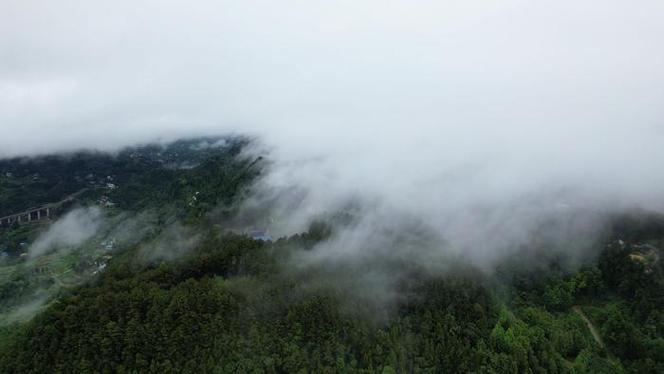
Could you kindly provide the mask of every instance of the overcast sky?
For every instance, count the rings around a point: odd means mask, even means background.
[[[661,208],[664,174],[664,2],[659,0],[451,1],[163,1],[60,1],[3,0],[0,6],[0,157],[85,147],[109,149],[134,142],[231,131],[259,136],[279,166],[268,180],[272,186],[299,184],[311,190],[312,211],[352,193],[390,201],[397,208],[436,217],[443,225],[451,213],[467,210],[470,204],[501,204],[547,196],[560,190],[575,191],[571,200],[590,199]]]

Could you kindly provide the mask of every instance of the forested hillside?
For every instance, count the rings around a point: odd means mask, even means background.
[[[0,217],[20,212],[31,207],[57,202],[70,195],[82,190],[87,191],[86,197],[98,197],[106,194],[123,209],[140,209],[150,205],[157,205],[164,202],[179,203],[191,193],[201,192],[203,203],[214,204],[217,198],[231,199],[236,185],[246,180],[247,176],[242,174],[253,159],[243,166],[234,164],[241,161],[236,157],[248,141],[242,138],[202,138],[189,140],[182,140],[163,146],[159,144],[127,148],[115,154],[87,151],[27,158],[0,159]],[[223,188],[212,198],[212,188]]]
[[[145,151],[127,150],[116,156],[78,154],[68,159],[46,157],[36,162],[15,160],[2,162],[5,190],[26,181],[25,198],[2,194],[3,212],[54,200],[88,185],[95,192],[81,198],[79,205],[113,202],[103,212],[112,223],[79,246],[28,260],[19,258],[20,247],[1,260],[3,273],[0,297],[7,316],[39,294],[45,300],[30,318],[3,318],[0,334],[0,373],[80,372],[171,373],[237,372],[421,373],[481,372],[486,373],[664,373],[664,266],[661,260],[664,243],[663,218],[641,212],[612,218],[593,255],[571,268],[555,253],[527,248],[501,260],[493,271],[480,270],[462,257],[450,257],[450,270],[438,273],[426,271],[420,263],[401,258],[392,265],[399,268],[395,302],[386,305],[368,303],[363,296],[313,269],[293,270],[293,259],[330,239],[337,228],[332,222],[318,221],[303,233],[267,242],[225,230],[210,213],[221,205],[228,216],[260,172],[260,159],[241,157],[242,141],[225,143],[222,148],[193,148],[195,156],[157,161]],[[145,235],[101,251],[98,242],[122,238],[113,228],[147,211],[155,212]],[[14,241],[31,241],[47,228],[22,226],[0,229],[3,245],[14,246]],[[85,178],[89,174],[112,178],[117,187],[109,189]],[[52,190],[37,182],[42,178],[61,187]],[[540,259],[534,268],[528,257]],[[104,257],[103,267],[93,262]],[[51,263],[38,263],[49,257]]]
[[[4,213],[17,213],[36,205],[68,199],[65,203],[51,209],[53,217],[27,224],[14,223],[0,227],[0,327],[12,331],[11,323],[25,321],[63,294],[98,276],[114,257],[135,246],[164,236],[164,232],[179,234],[179,222],[194,225],[215,207],[216,216],[222,218],[231,212],[260,171],[260,159],[240,155],[247,141],[240,138],[201,138],[181,141],[166,145],[153,145],[130,148],[115,154],[81,152],[77,153],[0,161],[2,167],[0,205]]]
[[[402,303],[388,321],[376,321],[358,305],[347,305],[354,300],[335,287],[310,292],[298,286],[303,280],[280,272],[278,259],[292,251],[306,251],[299,236],[269,244],[243,237],[208,232],[194,252],[179,260],[136,267],[134,250],[122,254],[96,281],[71,291],[18,331],[3,348],[2,372],[42,372],[52,370],[67,372],[302,372],[571,372],[661,372],[663,353],[662,265],[634,262],[634,244],[608,245],[597,264],[571,274],[556,272],[554,263],[548,276],[522,274],[511,285],[515,296],[507,301],[495,297],[495,281],[468,267],[444,275],[410,280],[407,285],[417,296]],[[603,343],[595,342],[582,318],[571,308],[577,304],[599,330]]]

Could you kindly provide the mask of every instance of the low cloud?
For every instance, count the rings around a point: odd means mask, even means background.
[[[137,261],[148,263],[156,261],[167,260],[172,260],[184,255],[194,248],[200,242],[201,236],[194,228],[177,223],[175,223],[163,229],[155,239],[142,246],[139,252]]]
[[[78,246],[94,236],[100,228],[104,219],[101,210],[96,207],[91,207],[87,208],[79,208],[69,212],[55,222],[43,233],[42,233],[28,249],[29,256],[33,258],[59,249]]]
[[[29,320],[41,310],[44,305],[46,305],[49,300],[49,295],[41,290],[38,290],[31,296],[30,300],[13,307],[9,311],[4,314],[0,314],[0,326],[5,325],[9,325],[18,322],[23,322]]]
[[[271,230],[278,236],[304,230],[312,219],[360,204],[364,223],[319,249],[351,258],[381,237],[381,228],[395,229],[412,216],[442,239],[417,253],[425,257],[444,251],[462,253],[485,267],[499,257],[533,241],[548,222],[555,221],[566,243],[585,233],[597,234],[604,215],[638,206],[663,212],[664,119],[664,2],[653,0],[631,3],[619,0],[575,2],[570,0],[542,2],[410,1],[271,2],[202,1],[185,7],[177,2],[117,2],[101,5],[91,2],[39,2],[26,0],[3,3],[0,14],[0,49],[7,58],[0,59],[0,156],[43,153],[81,147],[107,150],[138,142],[204,134],[239,133],[257,137],[272,162],[245,214],[260,217],[262,204],[269,204]]]

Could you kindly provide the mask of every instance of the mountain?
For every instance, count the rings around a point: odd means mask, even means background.
[[[372,258],[366,262],[306,264],[307,256],[318,253],[343,227],[355,225],[352,211],[340,212],[313,222],[305,232],[282,237],[269,237],[262,222],[234,219],[266,169],[264,158],[247,153],[248,138],[203,138],[182,140],[171,144],[134,147],[112,154],[88,152],[0,160],[0,216],[8,216],[49,204],[60,204],[49,218],[0,226],[0,372],[125,372],[129,373],[174,372],[347,372],[354,373],[485,372],[664,373],[664,219],[658,214],[637,211],[611,218],[589,254],[570,266],[569,252],[557,251],[545,243],[515,251],[489,270],[478,268],[462,256],[447,256],[447,271],[434,271],[407,255]],[[423,238],[427,235],[412,227],[402,226],[404,234]]]

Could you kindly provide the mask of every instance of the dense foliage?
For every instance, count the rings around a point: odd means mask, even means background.
[[[209,185],[224,184],[221,196],[227,199],[232,196],[238,184],[242,183],[247,176],[241,175],[254,160],[240,160],[236,158],[248,141],[241,138],[202,138],[190,140],[182,140],[166,145],[151,145],[124,149],[116,154],[82,151],[70,154],[0,160],[0,217],[21,212],[29,208],[60,201],[70,195],[83,190],[92,198],[111,193],[111,199],[115,198],[121,207],[136,209],[166,201],[178,201],[196,192],[198,187],[203,189],[201,198],[212,205]],[[235,164],[246,161],[244,167]]]
[[[119,212],[161,211],[150,234],[130,246],[116,250],[103,271],[70,287],[60,287],[32,320],[8,322],[0,326],[0,372],[104,372],[108,373],[299,372],[417,373],[422,372],[545,373],[664,373],[664,266],[661,260],[664,230],[662,217],[640,213],[616,218],[599,245],[596,255],[570,267],[558,253],[530,249],[506,259],[489,275],[457,259],[451,271],[422,272],[417,263],[399,259],[396,303],[384,304],[382,315],[359,294],[314,271],[292,271],[293,260],[311,251],[334,235],[334,227],[319,221],[302,234],[267,242],[228,232],[212,224],[209,212],[216,206],[232,206],[258,173],[257,160],[239,157],[243,143],[225,143],[221,153],[207,142],[186,158],[192,144],[177,143],[178,158],[164,157],[164,151],[126,151],[120,159],[109,158],[95,166],[95,175],[111,175],[118,188],[102,190],[88,199],[114,202],[108,213],[121,222],[126,216]],[[2,260],[10,272],[0,285],[1,304],[12,305],[30,290],[57,286],[63,279],[49,274],[49,266],[35,267],[16,258]],[[23,198],[1,196],[14,208],[58,199],[80,187],[75,177],[57,190],[42,189],[41,195]],[[89,249],[80,249],[57,259],[68,274],[88,275]],[[62,175],[87,175],[89,167],[108,155],[80,156],[85,161],[50,174],[40,170],[40,178],[58,178]],[[29,241],[36,234],[23,226],[0,230],[0,241]],[[10,163],[12,178],[25,178],[34,173]],[[160,252],[164,247],[185,249],[166,259]],[[26,193],[41,189],[28,180]],[[179,227],[163,221],[174,214]],[[50,165],[58,165],[58,158],[43,158]],[[183,231],[196,240],[180,240]],[[120,166],[107,166],[110,159],[118,161]]]
[[[661,288],[662,269],[658,262],[649,273],[633,266],[629,256],[634,253],[627,243],[619,250],[609,243],[595,266],[569,274],[557,274],[554,270],[547,276],[511,286],[516,295],[504,302],[494,296],[494,281],[469,268],[441,276],[419,278],[410,284],[417,296],[404,301],[389,321],[378,321],[360,311],[363,305],[350,305],[346,293],[332,287],[309,292],[298,286],[302,280],[279,270],[279,256],[288,256],[288,251],[305,251],[300,236],[271,244],[209,230],[193,252],[176,261],[136,264],[134,249],[117,258],[96,282],[73,290],[24,327],[5,350],[0,361],[2,372],[329,372],[654,372],[662,372],[664,355]],[[595,342],[582,318],[570,308],[577,302],[597,326],[606,347]]]

